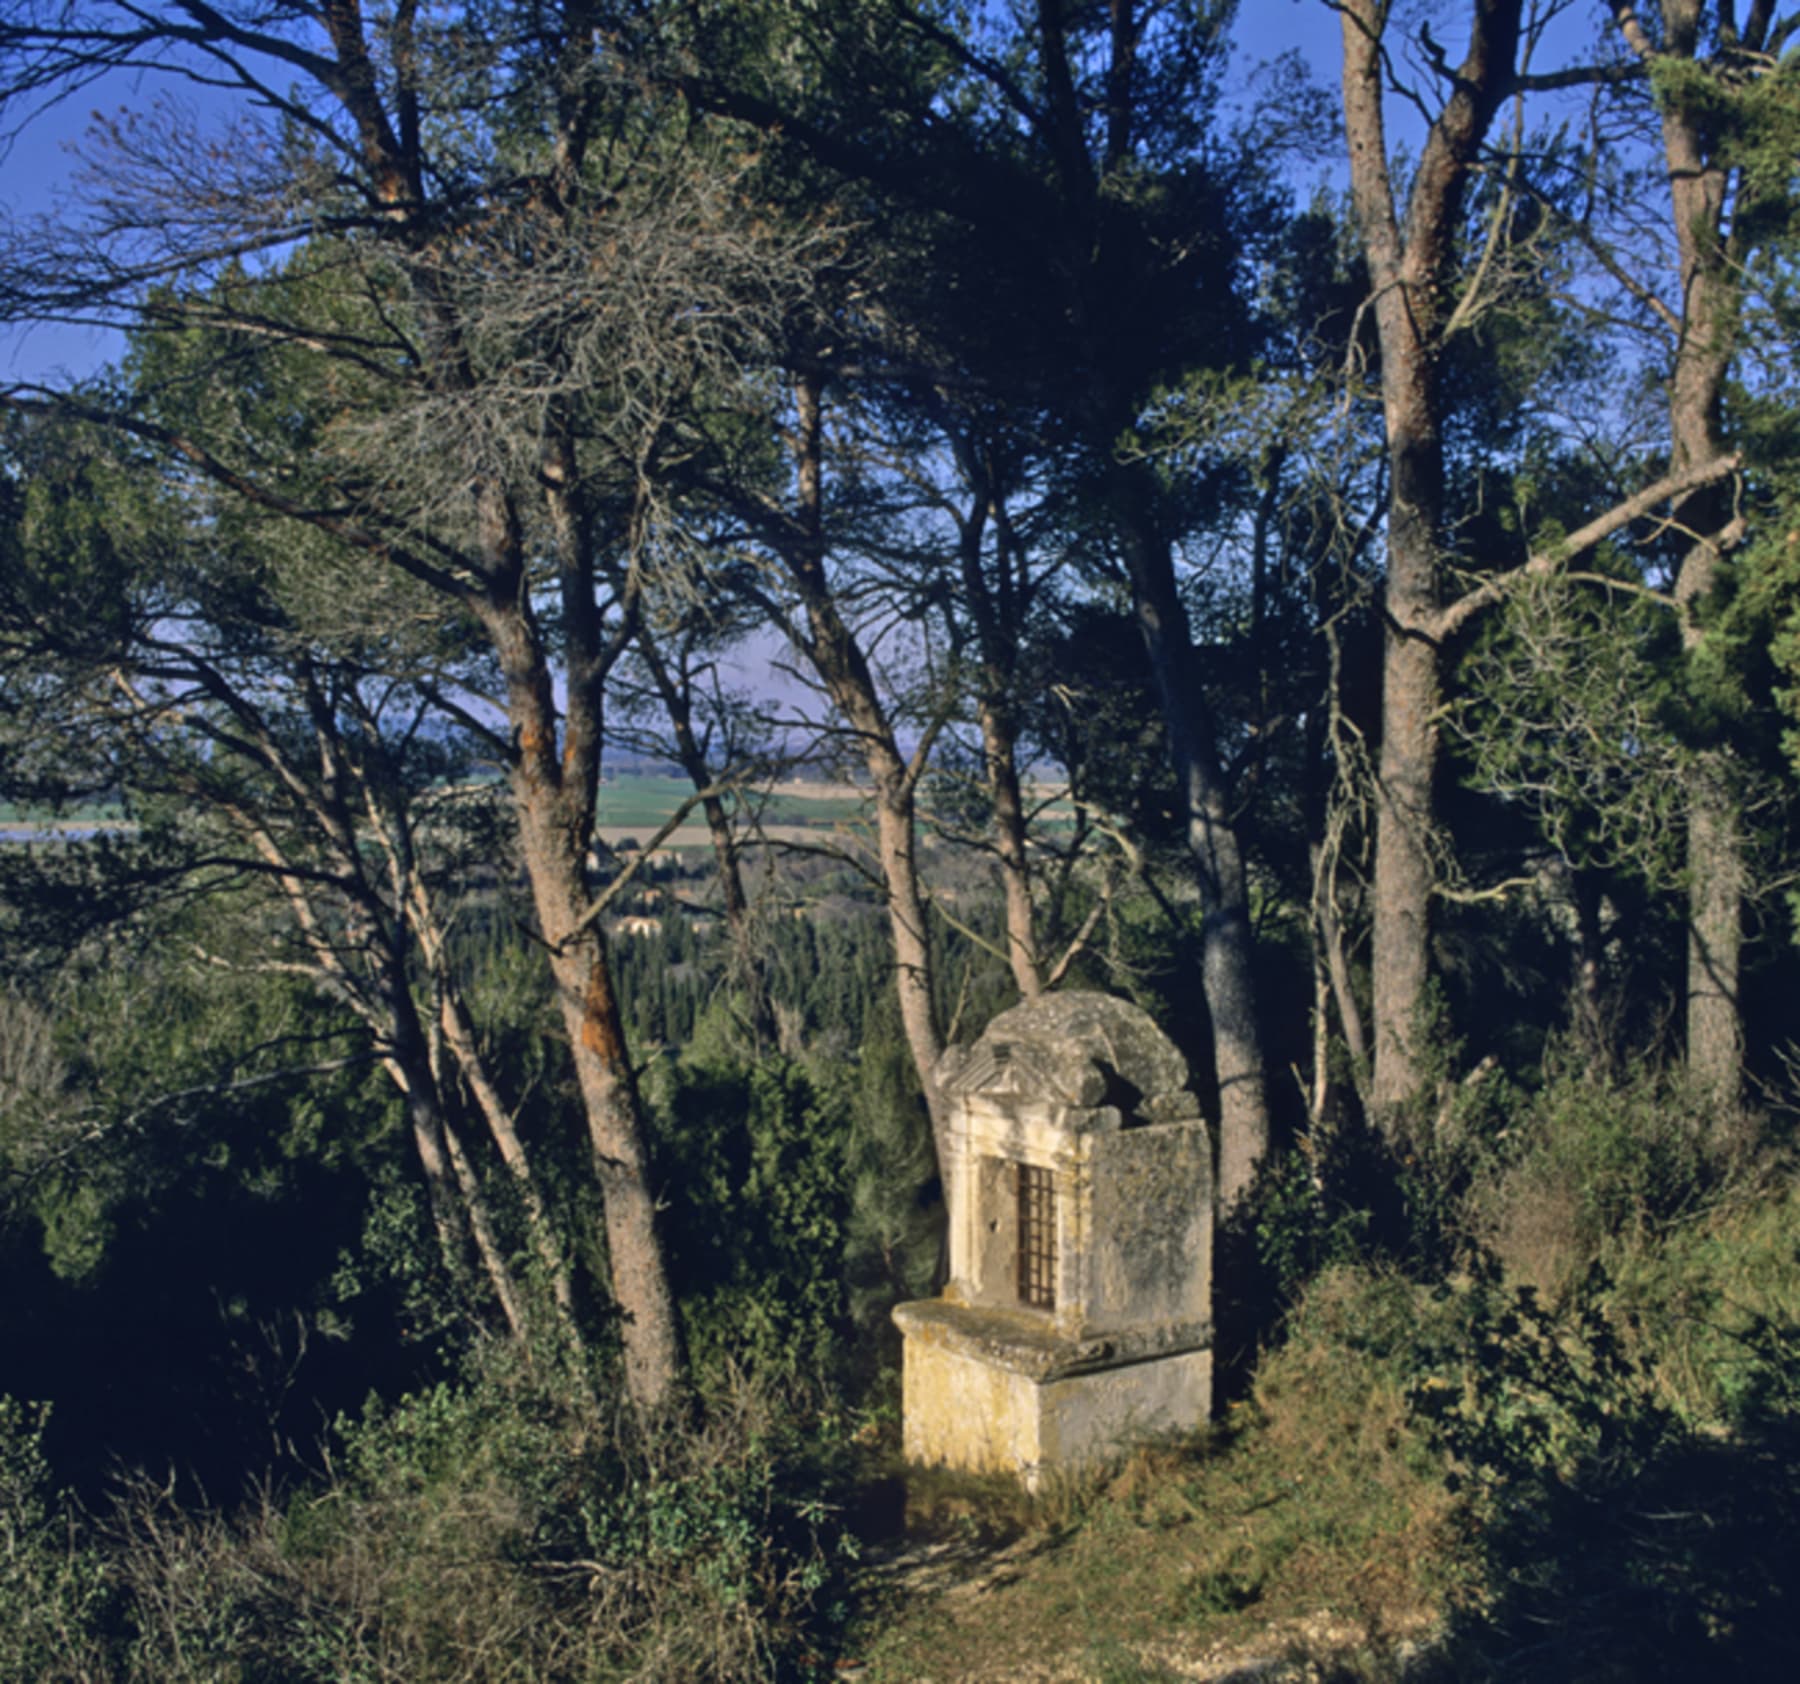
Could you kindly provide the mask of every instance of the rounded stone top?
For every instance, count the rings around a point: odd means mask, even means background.
[[[997,1015],[972,1047],[950,1047],[936,1069],[940,1086],[949,1094],[994,1094],[1040,1099],[1078,1109],[1116,1108],[1125,1123],[1175,1121],[1197,1116],[1197,1103],[1187,1089],[1188,1072],[1183,1057],[1144,1011],[1124,1000],[1094,992],[1070,991],[1043,996]]]

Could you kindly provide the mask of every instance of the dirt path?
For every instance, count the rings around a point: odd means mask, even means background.
[[[1104,1684],[1115,1677],[1136,1684],[1315,1684],[1345,1676],[1344,1664],[1370,1648],[1373,1634],[1356,1622],[1323,1610],[1297,1619],[1273,1621],[1247,1639],[1201,1647],[1158,1632],[1109,1651],[1102,1661],[1092,1655],[1052,1662],[1010,1665],[1003,1661],[979,1674],[938,1674],[908,1666],[901,1671],[852,1659],[839,1662],[835,1677],[868,1684],[1040,1684]],[[984,1598],[1028,1574],[1033,1563],[1057,1548],[1054,1534],[1034,1533],[1000,1545],[973,1535],[900,1540],[872,1549],[858,1576],[861,1591],[876,1601],[913,1608],[933,1604],[947,1611],[968,1612]],[[1428,1652],[1428,1632],[1384,1645],[1384,1657],[1397,1677]],[[1004,1649],[1004,1633],[996,1629],[996,1650]]]

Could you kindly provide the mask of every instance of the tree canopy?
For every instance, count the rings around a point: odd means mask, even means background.
[[[1541,1070],[1571,1038],[1615,1065],[1651,1051],[1685,1063],[1724,1132],[1783,1074],[1783,1039],[1756,1004],[1795,963],[1784,907],[1793,706],[1794,15],[1773,4],[1573,7],[1476,0],[1417,19],[1382,0],[1319,7],[1339,46],[1335,91],[1291,61],[1249,80],[1229,3],[483,4],[14,3],[0,6],[0,110],[9,126],[126,70],[131,103],[90,128],[81,195],[56,216],[8,224],[0,251],[0,318],[115,324],[127,349],[89,379],[0,391],[0,779],[26,816],[117,802],[123,827],[87,850],[7,849],[7,915],[27,993],[93,944],[157,929],[215,969],[282,980],[317,1031],[386,1075],[435,1244],[472,1313],[521,1345],[615,1354],[625,1393],[655,1416],[690,1376],[670,1254],[667,1175],[720,1173],[658,1071],[670,1041],[784,1060],[847,1036],[898,1115],[855,1149],[895,1180],[874,1227],[928,1251],[933,1194],[916,1131],[944,1135],[936,1063],[981,1007],[1075,982],[1146,1000],[1188,1054],[1214,1130],[1227,1213],[1292,1156],[1367,1125],[1396,1167],[1432,1150],[1494,1059]],[[610,764],[650,748],[679,767],[709,846],[730,961],[689,950],[650,853],[615,847],[601,818]],[[780,836],[769,786],[793,764],[848,776],[868,821],[827,838]],[[864,936],[833,950],[858,1022],[824,1000],[785,932],[795,913],[884,930],[881,990]],[[831,1107],[817,1090],[770,1076],[756,1092],[762,1151]],[[722,679],[744,641],[792,669],[779,686]],[[640,963],[626,915],[655,921],[668,976]],[[257,1078],[308,1079],[268,1041]]]

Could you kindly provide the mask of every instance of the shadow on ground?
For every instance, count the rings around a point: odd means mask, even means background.
[[[1593,1681],[1791,1680],[1800,1676],[1800,1427],[1789,1421],[1748,1429],[1731,1440],[1688,1436],[1672,1441],[1627,1477],[1604,1467],[1587,1469],[1581,1478],[1543,1490],[1535,1502],[1515,1502],[1477,1540],[1488,1568],[1488,1607],[1465,1614],[1425,1663],[1405,1668],[1406,1677],[1438,1684],[1474,1679]]]

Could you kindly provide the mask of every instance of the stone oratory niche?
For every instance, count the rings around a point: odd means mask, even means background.
[[[1209,1415],[1212,1375],[1210,1319],[1213,1195],[1210,1142],[1181,1057],[1142,1010],[1106,995],[1068,991],[1021,1005],[996,1017],[973,1047],[948,1049],[936,1071],[950,1110],[946,1179],[950,1224],[950,1280],[939,1298],[901,1304],[894,1313],[904,1339],[904,1433],[907,1458],[921,1464],[1017,1473],[1033,1486],[1046,1469],[1090,1462],[1135,1439],[1193,1429]]]

